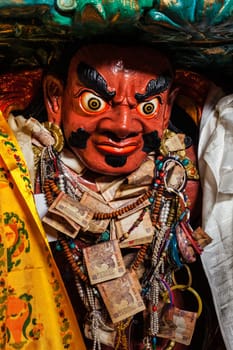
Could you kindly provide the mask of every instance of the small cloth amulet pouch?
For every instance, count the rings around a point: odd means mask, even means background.
[[[195,262],[196,260],[196,255],[192,245],[190,241],[186,235],[184,230],[183,229],[179,223],[176,227],[176,236],[179,249],[183,259],[184,259],[185,262],[190,263]]]

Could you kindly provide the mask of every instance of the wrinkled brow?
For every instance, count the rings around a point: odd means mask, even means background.
[[[92,89],[96,92],[102,97],[107,101],[111,100],[115,95],[116,93],[117,92],[108,90],[106,80],[100,75],[96,69],[81,61],[78,65],[77,70],[77,74],[80,82],[86,87]]]

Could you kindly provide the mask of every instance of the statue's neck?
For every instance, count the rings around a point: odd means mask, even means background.
[[[83,175],[79,177],[79,182],[93,191],[96,192],[98,191],[97,188],[95,180],[99,175],[95,173],[90,171],[86,171]]]

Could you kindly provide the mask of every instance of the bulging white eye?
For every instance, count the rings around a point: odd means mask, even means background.
[[[160,104],[158,98],[153,98],[153,99],[141,103],[137,105],[137,110],[144,118],[148,118],[148,119],[152,118],[158,113]]]
[[[86,91],[82,93],[80,97],[80,103],[83,110],[89,113],[100,113],[106,110],[108,106],[108,104],[103,99],[96,95],[90,92]]]

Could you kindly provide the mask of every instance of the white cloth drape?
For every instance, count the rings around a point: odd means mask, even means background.
[[[202,224],[204,229],[213,239],[212,243],[206,247],[201,257],[204,269],[208,279],[212,293],[216,311],[223,337],[227,350],[233,350],[233,95],[229,95],[221,98],[217,104],[219,93],[217,89],[213,87],[208,98],[204,109],[200,127],[199,150],[198,154],[199,160],[199,168],[203,191],[203,203]]]

